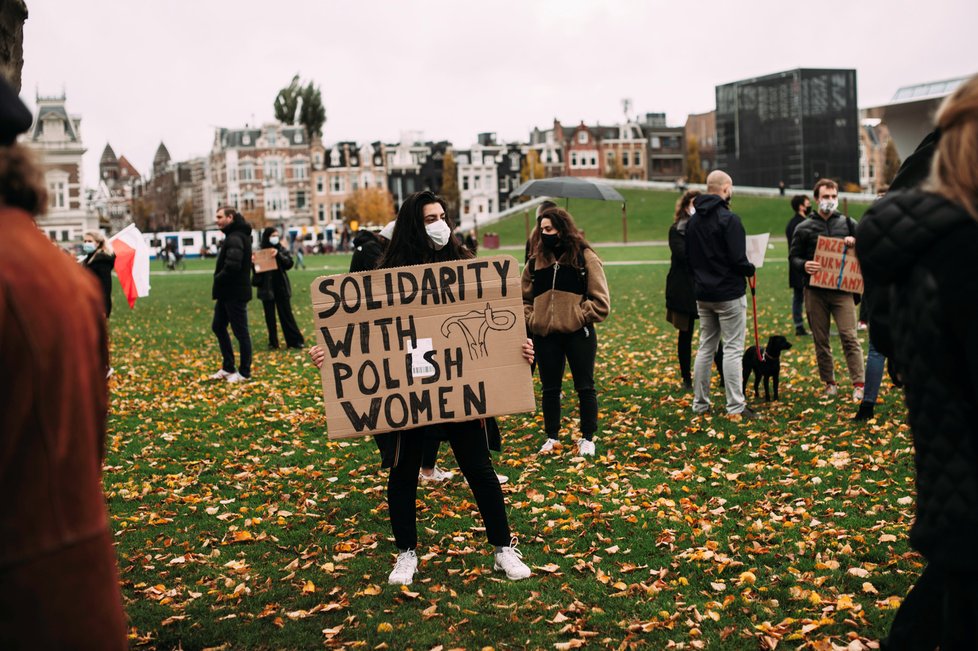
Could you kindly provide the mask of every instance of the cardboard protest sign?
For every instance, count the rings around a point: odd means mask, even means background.
[[[846,248],[843,239],[819,236],[817,243],[814,260],[819,262],[822,267],[820,271],[810,276],[810,286],[833,289],[854,293],[863,293],[863,280],[860,267],[854,248]]]
[[[277,251],[275,248],[265,248],[254,251],[254,265],[256,273],[262,273],[278,269],[276,257]]]
[[[318,343],[325,348],[326,358],[321,372],[329,439],[363,436],[442,422],[463,421],[486,417],[535,410],[530,368],[520,350],[526,338],[518,263],[511,255],[318,277],[310,286]]]
[[[749,261],[758,269],[762,269],[769,241],[770,233],[763,233],[765,234],[746,236],[746,253]]]

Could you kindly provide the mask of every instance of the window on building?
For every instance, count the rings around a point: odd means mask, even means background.
[[[488,212],[490,213],[494,212],[494,203],[492,198],[489,198],[487,204]]]
[[[305,190],[300,190],[296,192],[296,198],[295,203],[297,211],[298,210],[306,208],[307,202],[306,194]]]
[[[317,151],[314,155],[313,159],[314,163],[314,164],[317,168],[321,166],[322,164],[322,157],[321,153]]]
[[[321,196],[325,190],[325,184],[324,179],[321,175],[316,177],[316,193]]]
[[[463,203],[463,213],[465,214],[469,214],[470,212],[471,207],[470,205],[470,201],[466,199]]]
[[[250,135],[246,134],[243,134],[242,139],[242,144],[245,145],[250,145],[251,143]]]
[[[592,154],[589,159],[589,163],[590,167],[595,168],[599,167],[598,166],[597,161],[597,156],[596,154]]]
[[[70,241],[71,239],[71,231],[67,230],[62,230],[61,233],[61,241],[66,242]]]
[[[571,158],[570,165],[573,169],[574,168],[578,166],[578,158],[576,150],[571,152]]]
[[[308,178],[308,164],[304,161],[300,161],[293,164],[293,178],[299,180],[304,180]]]
[[[297,144],[301,144],[303,141],[303,136],[301,131],[295,133],[294,142]]]
[[[320,223],[324,223],[326,219],[326,208],[325,204],[318,204],[318,211],[317,218]]]
[[[473,180],[473,184],[472,186],[474,190],[482,189],[481,188],[481,176],[479,175],[474,175]]]
[[[463,175],[462,178],[462,189],[466,191],[470,189],[469,182],[469,178],[467,175]]]
[[[185,237],[181,239],[182,245],[184,247],[192,246],[194,243],[194,239],[191,237]]]
[[[330,187],[331,191],[336,193],[345,192],[345,184],[344,180],[341,176],[335,175],[330,177]]]
[[[280,159],[273,157],[266,157],[263,161],[263,172],[265,180],[282,180],[282,167]]]
[[[242,197],[243,209],[250,211],[255,209],[256,205],[256,198],[255,194],[251,192],[246,192]]]
[[[650,144],[651,148],[656,149],[661,149],[661,142],[659,136],[652,136],[650,139]]]
[[[229,192],[229,202],[236,210],[239,209],[239,196],[237,192]]]
[[[49,207],[53,209],[62,209],[66,208],[68,203],[67,192],[67,182],[63,180],[52,180],[48,182]]]
[[[342,220],[342,203],[333,203],[330,205],[330,209],[331,219],[334,221]]]
[[[615,153],[610,150],[606,152],[606,163],[610,168],[614,163],[615,157]],[[625,159],[625,164],[627,164],[627,156]]]
[[[254,180],[254,166],[253,162],[249,160],[250,161],[243,161],[240,166],[239,171],[239,179],[242,181],[250,181]]]
[[[268,128],[266,136],[267,146],[271,147],[275,146],[276,142],[276,132],[275,128],[271,127],[272,128]]]
[[[586,144],[588,141],[588,133],[585,131],[582,131],[578,132],[578,142],[582,144]]]
[[[227,171],[228,173],[228,180],[233,182],[237,180],[237,169],[233,166],[229,166]]]

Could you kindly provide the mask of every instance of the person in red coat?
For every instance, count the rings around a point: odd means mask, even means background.
[[[126,649],[127,623],[123,609],[116,562],[101,479],[106,433],[108,355],[104,298],[95,278],[52,244],[37,227],[33,218],[47,206],[43,180],[28,150],[13,143],[16,136],[30,125],[30,114],[7,84],[0,78],[0,227],[12,245],[0,257],[0,420],[0,490],[7,498],[0,502],[0,649]]]

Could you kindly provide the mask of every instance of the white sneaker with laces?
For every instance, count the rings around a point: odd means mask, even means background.
[[[838,393],[838,385],[834,383],[830,383],[825,385],[824,396],[827,397],[835,397]]]
[[[399,553],[394,567],[389,576],[388,583],[392,585],[410,585],[417,568],[418,560],[414,550],[408,550]]]
[[[532,573],[530,569],[522,560],[522,555],[520,551],[516,549],[517,540],[514,536],[509,547],[502,547],[495,553],[494,570],[498,571],[503,570],[509,580],[517,580],[528,578]]]
[[[578,440],[578,454],[581,456],[594,456],[596,451],[594,442],[583,439]]]
[[[547,438],[546,442],[540,447],[539,453],[548,453],[552,451],[558,445],[558,441],[555,439]]]
[[[497,473],[496,472],[496,477],[500,485],[505,484],[508,482],[508,476]]]
[[[454,472],[446,471],[436,466],[432,470],[432,474],[425,474],[423,471],[419,473],[419,477],[422,481],[437,482],[444,482],[454,478]]]
[[[227,382],[232,383],[244,383],[249,381],[250,379],[236,372],[231,374],[226,377]]]
[[[864,387],[860,386],[854,387],[852,396],[853,402],[858,403],[862,402],[864,395]]]
[[[236,374],[234,373],[225,371],[224,369],[220,369],[220,370],[209,377],[209,379],[216,380],[225,379],[232,375]]]

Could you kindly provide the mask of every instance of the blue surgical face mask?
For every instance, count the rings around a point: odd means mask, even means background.
[[[95,243],[91,242],[84,242],[82,245],[82,249],[86,254],[90,254],[94,252],[97,248]]]
[[[276,246],[280,243],[280,238],[277,236],[273,236],[269,238],[269,242],[272,246]]]

